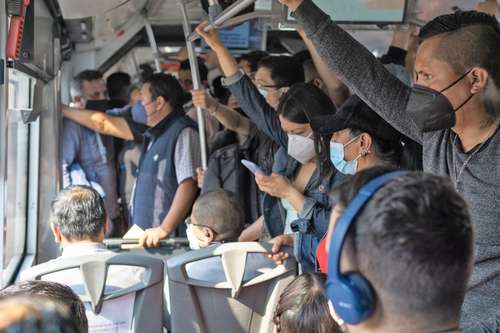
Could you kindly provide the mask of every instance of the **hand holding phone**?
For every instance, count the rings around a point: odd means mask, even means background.
[[[258,173],[264,175],[264,173],[260,167],[253,162],[248,160],[242,159],[241,162],[243,165],[255,175]]]

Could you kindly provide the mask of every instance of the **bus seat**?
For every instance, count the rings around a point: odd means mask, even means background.
[[[286,249],[290,258],[280,265],[273,264],[274,268],[267,269],[259,275],[253,276],[245,281],[245,272],[248,254],[254,254],[260,256],[271,251],[271,245],[267,243],[247,242],[243,243],[226,243],[187,253],[167,260],[168,283],[171,305],[171,323],[172,331],[176,333],[210,333],[221,332],[270,333],[274,330],[272,320],[275,308],[282,290],[293,280],[297,273],[297,264],[290,248]],[[202,262],[219,256],[226,281],[205,281],[189,277],[185,267],[198,261]]]
[[[163,332],[163,293],[164,265],[162,260],[147,256],[113,253],[98,254],[64,258],[60,258],[33,267],[23,272],[21,280],[38,280],[36,279],[59,281],[47,277],[57,275],[62,276],[63,271],[79,270],[82,281],[72,281],[70,286],[86,305],[90,332],[110,331],[143,332]],[[132,284],[119,288],[108,288],[106,281],[110,268],[123,266],[141,268],[142,274],[136,280],[132,280]],[[124,316],[129,310],[132,316]],[[78,283],[84,286],[77,288]]]

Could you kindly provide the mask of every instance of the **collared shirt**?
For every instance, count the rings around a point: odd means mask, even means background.
[[[116,171],[114,157],[114,150],[113,139],[108,136],[103,136],[68,119],[64,119],[62,148],[63,158],[63,186],[66,187],[72,184],[70,173],[72,164],[77,163],[81,166],[89,182],[96,182],[103,188],[106,195],[104,199],[106,210],[110,218],[113,219],[117,217],[119,213],[116,179]]]
[[[106,281],[106,290],[110,290],[126,288],[142,281],[142,277],[144,273],[144,268],[133,266],[109,266],[108,275]],[[49,262],[55,262],[61,258],[67,258],[91,255],[108,254],[113,252],[107,249],[102,243],[92,242],[82,243],[71,244],[65,247],[64,248],[60,257],[52,260]],[[77,293],[83,293],[83,278],[79,269],[75,268],[62,271],[55,273],[45,275],[42,279],[46,281],[52,281],[68,285]]]

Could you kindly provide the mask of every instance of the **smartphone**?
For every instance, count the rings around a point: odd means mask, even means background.
[[[242,159],[241,162],[243,165],[255,175],[258,173],[263,174],[265,174],[264,173],[260,167],[253,162],[248,160]]]

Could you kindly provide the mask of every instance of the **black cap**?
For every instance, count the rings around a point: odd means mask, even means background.
[[[313,131],[322,135],[327,135],[347,128],[360,130],[368,133],[380,139],[390,141],[397,141],[401,140],[402,136],[399,132],[390,125],[355,94],[347,100],[335,114],[331,115],[314,117],[310,122]]]

